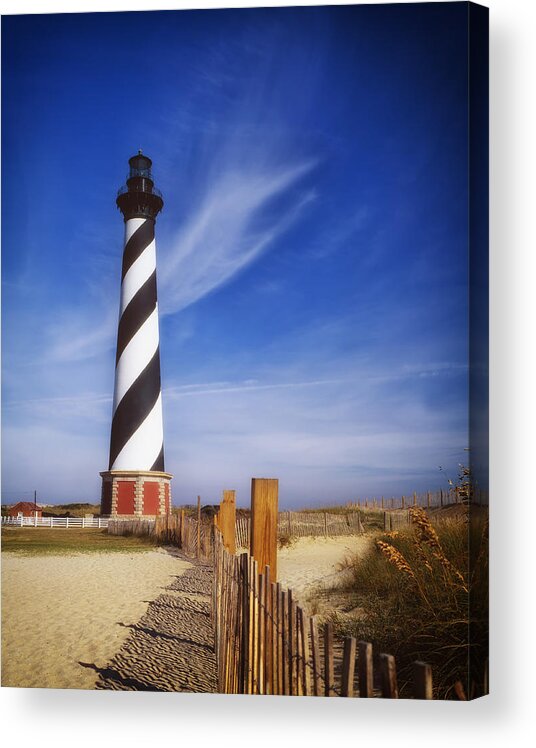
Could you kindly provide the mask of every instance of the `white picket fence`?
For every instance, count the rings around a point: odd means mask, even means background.
[[[76,528],[108,528],[108,518],[62,517],[2,517],[2,525],[16,526],[21,527],[37,527]]]

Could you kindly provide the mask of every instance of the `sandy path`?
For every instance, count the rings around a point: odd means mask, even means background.
[[[370,545],[371,541],[369,537],[362,535],[327,538],[299,538],[292,546],[278,550],[278,579],[284,588],[292,588],[297,599],[305,606],[307,595],[310,591],[319,585],[330,584],[336,581],[341,572],[338,567],[345,557],[356,553],[363,554]]]
[[[211,614],[212,566],[197,563],[173,581],[159,597],[150,604],[144,616],[131,629],[129,637],[105,668],[99,670],[98,689],[120,690],[182,691],[207,693],[216,691],[216,662]]]
[[[148,608],[148,603],[157,598],[174,579],[192,566],[188,561],[171,556],[163,548],[147,552],[27,557],[2,553],[2,686],[69,688],[94,688],[98,673],[94,668],[81,666],[80,661],[103,669],[132,632],[130,626],[136,624]]]

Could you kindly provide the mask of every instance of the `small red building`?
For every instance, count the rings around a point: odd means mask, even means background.
[[[31,502],[26,502],[22,501],[8,508],[8,516],[15,517],[21,516],[28,517],[35,517],[36,513],[38,517],[42,517],[42,510],[33,503]]]

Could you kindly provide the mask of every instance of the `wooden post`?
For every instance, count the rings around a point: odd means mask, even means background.
[[[305,615],[302,608],[298,609],[299,616],[300,634],[302,653],[302,676],[305,696],[312,695],[310,666],[309,659],[310,661],[309,640],[309,634],[306,628]]]
[[[201,553],[201,498],[198,494],[197,499],[197,558],[199,558]]]
[[[359,684],[359,696],[362,698],[371,698],[373,695],[373,668],[372,643],[361,641],[358,644],[358,662]]]
[[[413,505],[416,506],[417,506],[417,494],[415,491],[413,494]]]
[[[380,654],[380,667],[382,687],[382,694],[383,698],[398,698],[398,691],[396,671],[395,659],[392,655],[384,654]]]
[[[310,620],[311,647],[312,655],[313,685],[313,693],[316,697],[321,695],[321,679],[320,652],[317,627],[314,615]]]
[[[414,697],[417,699],[433,699],[432,678],[432,670],[430,665],[420,661],[416,661],[413,666],[414,686]]]
[[[278,480],[253,478],[251,486],[251,519],[250,542],[250,553],[256,560],[261,568],[269,564],[270,568],[272,581],[277,581],[277,531],[278,509]]]
[[[280,590],[281,599],[280,603],[281,615],[281,654],[282,690],[282,695],[291,695],[289,684],[289,648],[288,625],[289,614],[288,597],[287,592],[281,590],[279,583],[278,586]]]
[[[272,597],[272,584],[270,580],[270,567],[266,566],[264,572],[264,588],[263,609],[264,619],[263,623],[264,633],[264,694],[272,694],[271,674],[272,662],[272,629],[271,625],[273,620],[273,616],[271,603]]]
[[[341,693],[342,697],[352,697],[353,695],[354,675],[356,651],[356,639],[353,637],[347,637],[344,641]]]
[[[241,563],[240,567],[241,609],[241,656],[239,662],[240,672],[239,670],[240,693],[248,694],[249,672],[249,622],[249,558],[247,552],[240,555]]]
[[[236,492],[233,490],[223,490],[223,498],[220,503],[220,507],[218,524],[223,537],[224,546],[229,553],[234,555],[236,551],[236,507],[235,500]]]
[[[401,508],[404,509],[405,507],[405,497],[403,494],[402,499],[402,504]]]
[[[324,627],[324,666],[325,688],[324,695],[328,697],[335,696],[334,683],[334,670],[333,647],[333,629],[331,623],[326,623]]]
[[[327,513],[328,512],[324,511],[324,535],[326,538],[328,534],[327,529]]]
[[[384,498],[382,495],[381,500],[381,507],[383,511],[384,508]]]
[[[443,507],[443,491],[444,490],[440,489],[440,506]]]

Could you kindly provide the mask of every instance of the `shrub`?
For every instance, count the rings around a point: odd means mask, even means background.
[[[486,514],[467,509],[458,517],[432,523],[423,509],[410,508],[412,524],[408,529],[378,535],[371,550],[362,558],[355,557],[350,565],[343,588],[352,596],[362,612],[358,619],[337,621],[340,633],[373,642],[376,652],[389,652],[396,656],[402,693],[411,681],[411,664],[418,659],[429,663],[433,666],[435,698],[451,698],[456,681],[461,681],[466,694],[477,695],[483,692],[487,654],[488,580],[488,527]]]

